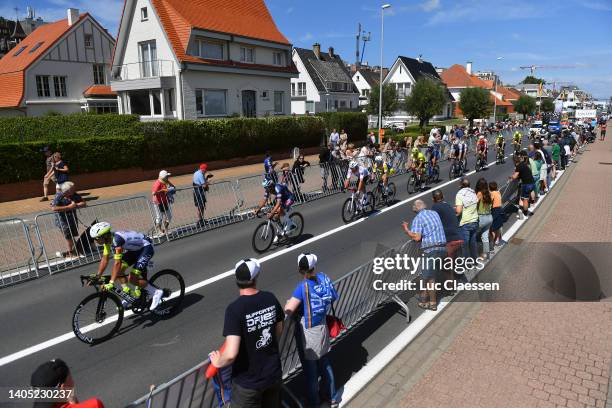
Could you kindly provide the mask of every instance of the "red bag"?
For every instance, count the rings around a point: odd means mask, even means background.
[[[341,319],[336,316],[334,308],[333,303],[331,305],[332,311],[332,315],[326,315],[326,324],[328,328],[331,338],[335,338],[339,336],[343,330],[347,330]]]
[[[211,361],[208,366],[205,372],[205,376],[207,380],[215,376],[218,372],[218,368],[214,366],[213,365]],[[218,351],[222,354],[225,349],[226,343],[224,342]]]

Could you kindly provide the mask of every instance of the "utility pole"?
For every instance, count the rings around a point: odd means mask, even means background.
[[[381,143],[382,113],[383,91],[383,50],[384,28],[384,10],[392,6],[389,4],[385,4],[381,6],[381,27],[380,50],[380,65],[379,88],[379,101],[378,124],[378,132],[377,139],[379,143]]]
[[[360,44],[361,32],[362,28],[360,23],[358,23],[358,28],[356,38],[356,56],[355,63],[356,69],[359,69],[360,64],[359,49]]]

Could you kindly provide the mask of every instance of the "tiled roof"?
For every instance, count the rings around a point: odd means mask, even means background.
[[[263,0],[188,0],[151,0],[154,6],[177,57],[180,61],[207,63],[201,59],[187,54],[187,47],[192,28],[237,35],[255,39],[290,45],[288,41],[278,29],[269,12]],[[211,64],[217,64],[219,61],[207,61]]]
[[[496,99],[497,101],[497,106],[513,106],[513,104],[512,103],[498,98],[494,95],[491,92],[490,97],[491,102],[494,102]]]
[[[25,70],[50,48],[71,28],[68,24],[67,18],[56,22],[43,25],[39,27],[23,40],[14,48],[0,60],[0,107],[15,107],[20,105],[23,98],[24,90],[24,82]],[[88,15],[88,13],[80,15],[79,19],[76,24]]]
[[[504,99],[507,100],[516,100],[520,97],[520,93],[514,91],[501,85],[497,85],[497,92],[502,94]]]
[[[352,92],[358,93],[358,91],[351,78],[351,77],[342,60],[337,54],[331,55],[325,52],[321,51],[319,60],[315,55],[314,51],[310,49],[298,48],[293,49],[298,55],[319,92],[339,92],[337,91],[327,90],[324,84],[326,81],[348,83],[352,85]],[[338,91],[342,93],[347,91]]]
[[[110,86],[108,85],[93,85],[89,87],[83,92],[84,97],[95,96],[116,96],[117,94],[116,92],[112,91]]]
[[[442,80],[447,86],[449,88],[474,87],[478,87],[482,88],[489,89],[489,87],[487,83],[474,75],[468,74],[464,66],[456,64],[446,70],[442,72],[440,76]]]
[[[380,81],[380,71],[377,72],[372,70],[366,69],[361,69],[359,70],[358,71],[359,75],[371,86],[369,87],[377,87]],[[384,77],[384,72],[383,74],[383,79]]]

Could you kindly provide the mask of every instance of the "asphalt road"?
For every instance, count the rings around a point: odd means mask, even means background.
[[[232,277],[226,277],[188,293],[184,301],[184,309],[177,315],[164,321],[147,315],[125,319],[120,334],[105,343],[91,347],[72,337],[47,347],[43,343],[39,351],[0,365],[0,387],[28,385],[32,370],[43,361],[60,357],[68,362],[76,379],[78,394],[81,398],[98,395],[110,408],[122,406],[143,395],[152,383],[158,384],[166,381],[203,360],[209,351],[221,344],[224,309],[238,294]],[[259,288],[275,293],[283,305],[299,278],[296,266],[297,255],[303,251],[315,252],[319,258],[318,270],[323,271],[335,279],[370,259],[384,248],[398,245],[407,239],[401,227],[401,220],[412,220],[411,203],[406,203],[383,213],[374,214],[367,219],[319,239],[315,237],[342,225],[341,204],[348,195],[334,195],[295,208],[306,218],[303,240],[315,238],[299,248],[290,250],[263,262]],[[97,266],[91,265],[1,290],[0,303],[0,330],[3,334],[0,344],[0,359],[71,332],[71,319],[75,306],[93,290],[80,287],[78,275],[92,273]],[[240,223],[165,244],[157,248],[155,260],[157,270],[166,267],[178,270],[183,276],[188,286],[231,270],[238,259],[257,256],[251,248],[251,237],[258,220]],[[492,165],[485,171],[471,175],[472,186],[480,176],[503,184],[512,170],[512,162],[509,158],[504,165]],[[398,201],[409,198],[406,189],[407,175],[392,178],[398,189]],[[459,184],[455,182],[442,188],[448,202],[453,202]],[[382,338],[369,343],[368,355],[372,356],[390,340]],[[442,183],[447,182],[448,162],[441,165]],[[489,152],[489,161],[494,160],[494,152]],[[474,159],[471,155],[469,165],[473,169]],[[423,196],[429,203],[430,193]]]

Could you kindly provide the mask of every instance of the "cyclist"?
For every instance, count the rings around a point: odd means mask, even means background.
[[[264,178],[262,185],[264,188],[264,197],[258,208],[254,212],[256,216],[266,204],[268,202],[270,195],[275,194],[275,202],[274,206],[267,217],[272,220],[273,216],[283,224],[283,230],[281,235],[284,235],[291,231],[297,227],[288,216],[295,198],[293,194],[289,189],[286,184],[276,183],[270,178]],[[278,242],[278,236],[276,236],[274,241]]]
[[[459,162],[463,163],[463,172],[467,171],[467,157],[468,147],[466,143],[465,138],[461,138],[458,143],[457,158]]]
[[[368,169],[358,164],[358,162],[353,160],[349,164],[349,168],[344,185],[345,190],[349,187],[349,183],[352,176],[356,176],[358,179],[358,183],[356,191],[357,194],[361,194],[362,198],[362,206],[366,206],[368,204],[367,199],[367,194],[365,194],[365,186],[369,180],[370,174]]]
[[[521,147],[522,139],[522,134],[520,131],[516,131],[513,136],[513,141],[512,141],[515,153],[519,151],[520,151]]]
[[[130,294],[130,289],[126,284],[125,276],[118,276],[129,267],[131,268],[127,281],[133,284],[134,288],[131,292],[131,296],[137,298],[141,297],[141,288],[145,289],[151,297],[150,311],[156,309],[160,302],[163,295],[163,290],[154,287],[146,280],[147,267],[154,254],[154,249],[150,238],[141,233],[133,231],[113,231],[110,222],[98,222],[91,227],[90,234],[97,244],[103,245],[103,253],[96,276],[101,276],[104,272],[108,265],[111,253],[113,254],[114,264],[112,269],[110,281],[102,287],[106,290],[112,290],[115,280],[120,277],[123,293]]]
[[[506,143],[502,133],[499,133],[496,139],[496,148],[497,156],[499,157],[503,157],[505,152],[505,147]]]
[[[431,174],[431,169],[433,169],[436,165],[440,157],[441,144],[441,140],[438,134],[436,133],[435,137],[429,145],[428,147],[429,159],[431,164],[430,168],[430,172]]]
[[[388,177],[394,174],[394,170],[384,159],[382,155],[377,155],[375,158],[373,168],[373,173],[377,175],[381,178],[383,185],[383,196],[386,196],[388,193]]]
[[[425,173],[425,164],[427,161],[426,156],[421,153],[419,149],[415,147],[412,150],[412,159],[411,168],[415,173],[420,183],[422,175]]]

